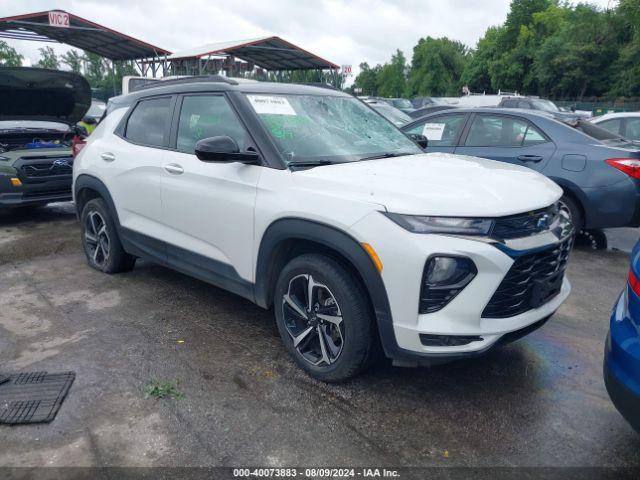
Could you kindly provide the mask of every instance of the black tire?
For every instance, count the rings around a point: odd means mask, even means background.
[[[580,233],[584,227],[584,221],[582,211],[580,207],[574,199],[566,194],[564,194],[560,200],[560,207],[566,211],[569,215],[571,221],[574,226],[576,233]]]
[[[316,254],[305,254],[291,260],[283,269],[277,282],[274,295],[274,307],[277,326],[286,349],[300,367],[312,377],[325,382],[338,382],[347,380],[367,369],[379,357],[380,345],[374,318],[363,287],[358,279],[336,261],[324,255]],[[294,345],[292,334],[285,323],[285,314],[289,323],[294,310],[284,303],[285,296],[289,291],[290,286],[299,281],[305,282],[303,277],[310,275],[315,283],[321,284],[315,291],[319,303],[321,295],[326,301],[320,312],[327,312],[326,308],[334,308],[334,312],[341,314],[341,328],[318,319],[320,325],[312,332],[314,336],[320,337],[320,328],[336,329],[340,328],[340,352],[330,364],[313,365]],[[335,304],[326,298],[334,296]],[[312,345],[311,333],[307,344]],[[334,353],[326,349],[327,344],[325,340],[325,351]],[[306,322],[298,316],[302,324]],[[307,311],[308,319],[312,315]],[[332,341],[331,336],[327,340]]]
[[[114,221],[104,200],[100,198],[96,198],[87,202],[82,211],[81,218],[81,238],[86,257],[90,266],[104,273],[110,274],[131,271],[137,258],[125,252],[118,236]],[[93,230],[98,230],[98,236]],[[92,219],[96,222],[92,224]]]

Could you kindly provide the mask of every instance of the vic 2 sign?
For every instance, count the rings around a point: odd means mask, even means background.
[[[61,27],[66,27],[66,28],[70,27],[70,23],[69,14],[65,12],[53,11],[48,12],[49,24],[50,26]]]

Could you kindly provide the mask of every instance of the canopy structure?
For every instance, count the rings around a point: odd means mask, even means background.
[[[170,65],[172,73],[192,74],[217,73],[222,70],[234,70],[252,70],[255,66],[269,71],[302,70],[339,70],[339,66],[291,43],[277,36],[270,36],[252,39],[209,44],[173,53],[166,58]],[[243,62],[236,62],[237,58]]]
[[[113,61],[135,61],[142,70],[141,60],[159,60],[172,52],[166,50],[70,13],[60,10],[53,10],[0,18],[0,38],[63,43],[96,54]],[[156,72],[153,67],[154,77]]]
[[[0,18],[0,38],[63,43],[93,53],[110,60],[112,69],[115,61],[134,61],[143,77],[161,75],[195,75],[224,73],[233,76],[258,69],[281,73],[286,71],[309,70],[321,71],[329,69],[336,78],[339,66],[291,43],[277,36],[270,36],[246,40],[210,44],[174,53],[62,10],[52,10]]]

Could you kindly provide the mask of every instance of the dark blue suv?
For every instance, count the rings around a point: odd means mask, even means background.
[[[610,323],[610,332],[606,341],[604,365],[604,376],[607,389],[612,400],[618,409],[640,434],[640,241],[633,250],[631,258],[631,266],[628,276],[628,282],[614,308]]]
[[[481,157],[529,167],[540,172],[556,182],[565,191],[560,204],[568,214],[577,230],[635,226],[640,226],[640,147],[634,143],[583,120],[576,120],[572,126],[554,119],[552,115],[540,111],[530,110],[487,108],[466,108],[440,111],[411,122],[401,129],[408,134],[422,134],[428,138],[428,150]]]

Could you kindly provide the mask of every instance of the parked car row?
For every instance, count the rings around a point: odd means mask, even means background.
[[[556,121],[552,115],[530,110],[487,108],[462,109],[458,108],[433,113],[401,127],[406,133],[424,135],[429,141],[427,151],[433,151],[476,156],[524,166],[544,174],[563,189],[561,204],[578,230],[634,226],[640,226],[640,147],[620,136],[586,122],[577,122],[573,127],[563,122]]]
[[[299,85],[255,82],[211,76],[156,82],[110,100],[107,115],[85,142],[65,143],[65,154],[73,147],[73,196],[81,226],[82,244],[89,266],[108,274],[131,270],[139,258],[153,261],[235,293],[265,308],[272,308],[284,347],[304,372],[325,382],[344,381],[366,370],[381,353],[402,366],[432,365],[476,356],[530,333],[546,323],[569,295],[571,286],[565,274],[577,226],[630,225],[638,221],[640,153],[632,142],[603,130],[584,132],[594,125],[567,125],[544,113],[488,108],[442,110],[409,123],[401,130],[383,116],[378,100],[363,102],[337,90]],[[636,313],[640,288],[637,266],[640,249],[635,251],[627,287],[613,316],[605,363],[606,384],[616,405],[637,429],[639,353]],[[61,91],[59,81],[71,82],[67,72],[45,73],[39,83],[31,69],[29,96],[3,106],[1,120],[32,119],[76,123],[90,106],[83,84]],[[24,186],[12,183],[22,175],[14,164],[0,173],[1,185],[15,195],[24,195]],[[32,155],[20,146],[18,159],[31,165]],[[50,99],[60,96],[61,102],[37,102],[40,93]],[[53,161],[43,178],[59,166]],[[15,70],[17,80],[26,75],[22,69]]]

